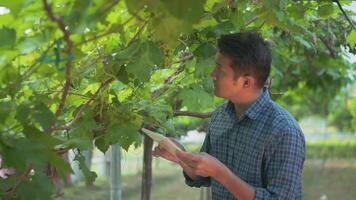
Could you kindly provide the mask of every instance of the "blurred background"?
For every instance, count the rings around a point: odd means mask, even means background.
[[[304,169],[303,175],[304,199],[309,200],[322,199],[320,200],[333,199],[354,200],[356,196],[356,192],[354,189],[356,185],[356,133],[340,131],[336,126],[328,126],[326,118],[315,117],[311,117],[300,120],[300,124],[305,134],[307,143],[307,158]],[[204,200],[209,198],[205,190],[195,188],[191,188],[185,184],[180,167],[168,161],[158,158],[153,158],[152,165],[153,172],[152,193],[151,198],[157,200],[175,199],[178,200]],[[65,187],[64,192],[65,196],[59,199],[68,200],[87,200],[110,199],[110,167],[111,153],[109,150],[105,155],[97,150],[93,150],[90,155],[91,161],[89,165],[98,175],[98,180],[92,185],[85,185],[85,181],[78,169],[75,175],[71,177],[73,185]],[[140,199],[141,193],[142,160],[143,151],[142,146],[136,149],[132,148],[127,152],[121,151],[121,170],[122,174],[121,183],[122,199],[133,200]],[[199,151],[200,146],[205,136],[205,132],[199,132],[195,130],[188,132],[187,136],[182,137],[180,141],[184,144],[188,151],[195,152]],[[74,170],[78,167],[73,165]]]

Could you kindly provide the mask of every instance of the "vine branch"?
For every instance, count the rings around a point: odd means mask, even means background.
[[[143,25],[139,28],[139,29],[131,39],[126,46],[127,47],[129,47],[136,39],[139,35],[144,29],[148,23],[148,21],[144,21]]]
[[[268,13],[269,12],[264,12],[260,14],[255,16],[248,21],[244,24],[245,27],[249,25],[254,22]]]
[[[332,39],[329,37],[320,37],[321,40],[327,48],[330,54],[333,58],[337,58],[337,51],[334,46]]]
[[[110,78],[102,83],[101,84],[98,89],[90,99],[82,106],[72,121],[67,124],[58,126],[54,125],[47,131],[50,132],[50,133],[56,130],[70,130],[80,118],[83,111],[84,112],[90,104],[97,96],[102,90],[104,90],[107,85],[114,80],[114,78]],[[142,31],[144,28],[146,24],[146,23],[142,25],[142,26],[129,42],[127,46],[128,47]]]
[[[159,97],[160,96],[166,91],[167,91],[169,85],[171,85],[174,80],[175,80],[178,75],[184,71],[185,66],[185,62],[193,58],[193,54],[188,54],[184,56],[183,57],[183,58],[176,62],[173,63],[181,63],[181,64],[173,74],[167,78],[164,82],[164,86],[161,87],[157,89],[152,92],[152,97],[155,98]]]
[[[331,1],[336,2],[339,8],[347,20],[351,26],[352,29],[355,29],[355,27],[352,22],[347,15],[341,5],[339,1],[340,0],[333,0]]]
[[[68,56],[68,60],[66,64],[66,80],[65,84],[63,88],[63,91],[59,106],[56,111],[55,115],[58,117],[61,113],[64,107],[66,99],[68,95],[68,91],[70,87],[71,83],[71,74],[72,56],[73,42],[71,39],[71,34],[69,30],[66,26],[62,18],[54,15],[52,8],[49,4],[47,0],[43,0],[44,8],[49,18],[57,24],[59,28],[62,32],[64,36],[64,41],[66,42],[67,46],[66,50],[65,51]]]
[[[115,79],[111,78],[107,80],[101,83],[101,84],[94,94],[93,95],[86,103],[81,106],[79,111],[78,111],[76,115],[72,121],[65,125],[63,125],[51,128],[51,130],[48,130],[51,132],[55,130],[67,130],[71,129],[80,118],[82,113],[84,112],[94,99],[96,99],[97,95],[106,88],[107,85]]]
[[[129,23],[133,18],[134,20],[134,17],[130,17],[130,18],[126,20],[126,21],[119,25],[111,28],[109,30],[102,34],[94,36],[94,37],[88,39],[76,44],[75,46],[79,46],[83,44],[87,44],[85,43],[93,41],[100,39],[101,38],[117,32],[120,31],[122,31],[122,27],[123,27]]]
[[[173,110],[173,116],[187,116],[199,118],[206,119],[206,118],[210,118],[212,114],[212,112],[204,113],[193,112],[187,111],[179,111],[175,110],[174,112]]]
[[[172,63],[173,64],[175,64],[185,62],[192,59],[194,56],[194,55],[190,53],[184,56],[179,60]]]

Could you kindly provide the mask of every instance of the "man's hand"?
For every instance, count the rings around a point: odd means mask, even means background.
[[[177,156],[179,160],[179,163],[182,167],[185,172],[192,175],[206,177],[211,177],[215,179],[218,179],[219,173],[220,175],[223,170],[225,170],[226,166],[217,159],[210,155],[204,152],[196,154],[189,153],[185,152],[177,152]]]
[[[183,168],[183,169],[190,177],[199,176],[206,177],[210,177],[214,179],[224,186],[227,189],[231,192],[236,199],[246,200],[250,200],[254,199],[255,193],[255,188],[247,183],[243,180],[237,176],[227,167],[217,159],[212,156],[208,154],[203,152],[204,153],[195,154],[184,152],[177,152],[177,156],[180,161],[179,163]]]
[[[210,155],[204,152],[196,154],[186,152],[183,146],[176,141],[174,139],[170,138],[173,142],[179,146],[183,151],[177,151],[175,156],[169,152],[161,145],[156,146],[153,152],[153,156],[158,157],[162,157],[167,160],[171,161],[180,165],[187,174],[194,180],[196,176],[211,177],[218,180],[219,176],[223,170],[226,170],[226,166],[217,159]]]
[[[156,146],[152,153],[154,157],[161,157],[167,160],[171,161],[175,163],[179,163],[179,161],[176,156],[175,156],[165,149],[162,145],[157,145],[159,146]],[[185,151],[184,147],[174,139],[172,138],[168,138],[173,142],[183,151]]]

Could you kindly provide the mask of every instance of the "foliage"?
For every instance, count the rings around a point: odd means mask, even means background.
[[[344,56],[346,47],[350,53],[355,53],[355,33],[332,1],[302,1],[280,0],[248,1],[198,0],[193,1],[133,0],[120,1],[116,0],[54,0],[50,1],[20,0],[1,0],[0,5],[10,11],[0,15],[0,131],[0,153],[7,167],[16,167],[17,174],[1,182],[1,195],[10,198],[17,193],[17,199],[23,199],[36,186],[38,195],[32,193],[31,199],[48,199],[54,189],[49,178],[42,172],[47,162],[56,167],[61,175],[71,171],[69,167],[57,153],[63,153],[70,149],[90,149],[94,145],[105,152],[111,144],[118,143],[126,150],[131,145],[139,145],[141,141],[138,131],[142,125],[154,126],[164,133],[174,133],[176,111],[209,112],[222,100],[213,97],[209,74],[214,65],[215,41],[220,34],[256,29],[270,41],[273,50],[272,91],[284,92],[284,96],[272,96],[286,107],[290,107],[300,116],[324,109],[340,90],[355,79],[355,64],[351,64]],[[89,180],[95,179],[95,175],[86,170]],[[347,5],[350,1],[341,1],[342,5]],[[76,160],[82,161],[79,153]],[[348,15],[355,15],[350,11]]]
[[[350,89],[348,90],[343,91],[342,94],[336,97],[331,106],[334,111],[333,112],[329,114],[328,118],[330,118],[328,120],[330,124],[335,126],[341,130],[347,132],[356,133],[356,99],[354,96],[355,92],[355,88],[350,87]]]
[[[331,158],[343,158],[354,159],[356,154],[356,139],[347,140],[343,140],[329,139],[329,140],[314,142],[308,142],[306,148],[307,159],[320,158],[326,159]]]

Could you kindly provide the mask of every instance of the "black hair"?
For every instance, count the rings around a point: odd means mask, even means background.
[[[232,61],[231,66],[234,71],[235,76],[245,75],[249,75],[255,77],[257,81],[258,86],[262,88],[264,86],[267,79],[270,73],[271,60],[271,51],[268,43],[255,31],[251,31],[247,32],[243,32],[223,35],[218,39],[218,45],[219,53],[229,57]]]

